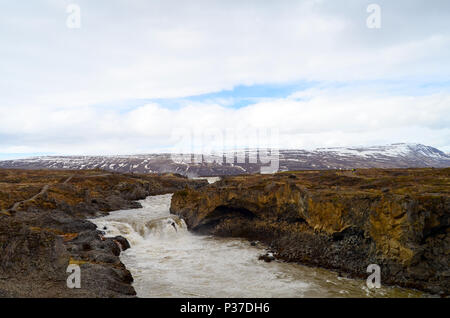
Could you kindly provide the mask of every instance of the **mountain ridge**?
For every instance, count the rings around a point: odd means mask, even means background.
[[[189,154],[181,159],[174,154],[167,153],[112,156],[43,156],[21,159],[0,161],[0,168],[11,169],[70,169],[74,170],[95,169],[101,169],[120,172],[147,173],[177,173],[191,177],[202,176],[233,175],[256,173],[260,172],[262,166],[267,166],[259,160],[262,152],[255,149],[235,150],[220,154],[197,154],[195,162]],[[450,167],[450,156],[436,148],[420,144],[408,143],[395,143],[386,145],[360,147],[338,147],[318,148],[314,150],[292,149],[281,149],[270,153],[269,158],[275,159],[277,155],[279,161],[279,171],[344,169],[363,168],[397,168]],[[230,154],[232,154],[232,162],[230,162]]]

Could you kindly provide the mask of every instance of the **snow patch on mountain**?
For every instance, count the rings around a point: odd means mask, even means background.
[[[192,176],[206,176],[229,175],[252,173],[259,173],[264,164],[257,160],[258,149],[228,151],[223,154],[196,154],[197,161],[192,162],[189,156],[175,156],[171,154],[150,154],[107,156],[48,156],[14,160],[0,161],[0,168],[33,169],[103,169],[121,172],[146,173],[164,173],[169,172]],[[384,168],[440,167],[450,167],[450,156],[435,148],[419,144],[397,143],[388,145],[364,147],[342,147],[320,148],[310,151],[299,149],[289,149],[279,150],[279,171],[286,171],[316,169]],[[235,157],[240,159],[232,162]],[[226,161],[222,160],[226,156]]]

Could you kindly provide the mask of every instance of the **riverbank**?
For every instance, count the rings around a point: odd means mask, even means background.
[[[263,242],[273,248],[276,257],[288,261],[331,269],[346,274],[350,277],[366,278],[368,264],[378,264],[381,268],[381,278],[382,284],[413,288],[444,296],[450,293],[449,257],[448,250],[450,243],[449,225],[450,205],[450,169],[359,169],[355,171],[306,171],[261,175],[226,177],[220,181],[197,190],[183,190],[174,194],[170,211],[184,219],[192,232],[227,237],[242,237]]]
[[[136,200],[143,199],[150,195],[169,193],[190,187],[195,188],[206,185],[206,181],[198,180],[190,180],[177,175],[144,175],[113,173],[99,170],[72,171],[42,170],[0,170],[0,297],[133,297],[136,293],[132,285],[133,279],[130,273],[121,262],[119,256],[121,252],[129,247],[127,240],[122,237],[106,238],[97,227],[86,219],[106,215],[109,211],[140,208],[141,206]],[[81,289],[69,289],[66,284],[66,280],[69,275],[66,271],[69,264],[79,264],[81,271]]]

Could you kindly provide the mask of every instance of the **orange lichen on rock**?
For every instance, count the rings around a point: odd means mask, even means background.
[[[254,175],[234,177],[227,177],[216,183],[196,190],[188,189],[175,193],[172,200],[171,211],[184,219],[191,230],[209,234],[239,236],[258,239],[276,247],[280,258],[346,271],[357,276],[365,276],[365,266],[371,263],[383,264],[391,283],[449,293],[450,283],[447,273],[450,266],[449,255],[450,238],[448,233],[450,212],[450,169],[441,169],[359,169],[355,171],[306,171],[279,173],[272,175]]]

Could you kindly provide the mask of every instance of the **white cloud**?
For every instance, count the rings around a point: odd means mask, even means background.
[[[409,80],[448,83],[450,71],[450,20],[448,15],[449,1],[434,1],[433,6],[419,1],[378,1],[382,9],[382,29],[372,31],[366,27],[366,1],[265,1],[98,1],[79,0],[82,16],[82,29],[72,30],[66,28],[66,5],[72,1],[47,0],[39,3],[8,3],[0,10],[0,36],[2,43],[0,54],[0,144],[4,153],[21,149],[32,152],[87,153],[119,153],[140,152],[167,147],[171,131],[179,127],[193,127],[261,126],[278,128],[288,136],[282,143],[287,146],[309,147],[329,145],[364,144],[401,141],[422,142],[450,150],[448,85],[433,95],[381,93],[380,89],[356,85],[357,89],[329,89],[327,83],[404,81]],[[323,85],[285,99],[269,100],[237,110],[228,108],[218,101],[200,104],[191,103],[178,110],[169,110],[157,104],[151,104],[123,113],[114,108],[99,107],[94,105],[128,99],[173,98],[220,91],[244,84],[289,83],[296,81],[317,81]]]
[[[332,1],[281,1],[277,2],[207,1],[190,2],[170,1],[107,1],[80,1],[82,12],[82,29],[68,30],[65,25],[65,1],[49,1],[32,5],[36,11],[24,10],[23,6],[8,5],[0,13],[2,20],[2,59],[0,66],[6,71],[8,84],[0,86],[0,95],[14,103],[21,100],[32,103],[37,100],[51,105],[89,104],[128,98],[178,97],[228,89],[236,85],[303,80],[333,81],[386,79],[412,77],[448,78],[450,46],[449,36],[450,22],[445,12],[437,13],[428,5],[416,6],[423,20],[413,19],[419,13],[407,11],[412,1],[403,2],[404,6],[381,0],[384,20],[381,30],[368,30],[365,24],[366,14],[364,1],[354,1],[338,6]],[[392,39],[396,32],[405,36]],[[443,2],[432,7],[448,6]]]
[[[272,129],[278,131],[280,135],[279,144],[274,146],[293,148],[312,148],[324,146],[341,146],[383,144],[393,142],[421,142],[446,149],[450,133],[450,94],[436,94],[416,97],[402,96],[383,96],[362,94],[358,91],[341,95],[334,88],[308,91],[308,99],[300,100],[293,97],[278,99],[257,103],[236,110],[219,104],[204,103],[191,103],[179,109],[168,110],[155,103],[144,105],[126,113],[110,110],[104,113],[94,107],[80,108],[47,113],[31,112],[26,113],[19,109],[3,114],[0,120],[0,134],[22,134],[23,139],[15,142],[19,146],[37,152],[53,152],[71,154],[121,154],[156,151],[173,146],[173,132],[179,130],[188,131],[192,129],[203,131],[235,129],[237,136],[242,130],[245,134],[249,129]]]

